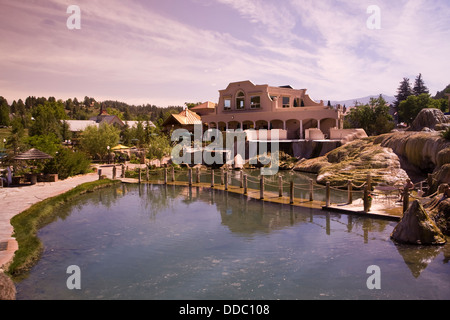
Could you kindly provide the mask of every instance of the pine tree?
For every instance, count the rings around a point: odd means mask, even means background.
[[[401,102],[407,99],[409,95],[410,96],[413,95],[413,91],[411,88],[411,86],[408,78],[403,78],[402,82],[401,82],[399,87],[397,91],[397,95],[395,96],[396,100],[394,104],[398,111],[398,108]]]
[[[418,96],[425,93],[425,94],[429,94],[429,90],[428,89],[425,85],[421,74],[420,74],[416,77],[413,91],[414,95],[417,96]]]

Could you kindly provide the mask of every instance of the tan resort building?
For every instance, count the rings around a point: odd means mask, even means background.
[[[231,82],[226,89],[218,91],[220,94],[218,104],[206,103],[195,110],[201,117],[202,123],[208,128],[214,128],[224,131],[231,129],[240,129],[244,130],[253,129],[257,130],[262,129],[274,130],[278,129],[280,140],[294,140],[309,139],[317,140],[333,138],[333,130],[339,130],[342,136],[343,116],[340,108],[336,109],[324,105],[323,101],[317,102],[313,101],[306,92],[306,89],[294,89],[290,86],[273,87],[266,84],[257,86],[250,81]]]

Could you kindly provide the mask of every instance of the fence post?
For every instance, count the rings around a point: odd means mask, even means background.
[[[141,175],[141,167],[139,167],[139,184],[141,184],[141,178],[142,180]]]
[[[281,174],[279,177],[279,197],[282,197],[283,195],[283,180]]]
[[[200,183],[200,170],[198,166],[196,169],[196,183]]]
[[[176,168],[172,167],[172,182],[175,182],[175,169]]]
[[[242,190],[243,186],[243,176],[244,174],[242,168],[240,171],[240,187]]]
[[[224,185],[224,170],[225,169],[221,168],[221,185]]]
[[[244,178],[243,176],[244,182],[243,180],[244,184],[244,195],[247,195],[248,194],[247,181],[247,174],[244,174]]]
[[[167,185],[167,168],[164,168],[164,184]]]
[[[146,180],[149,181],[149,169],[147,165],[146,168]]]
[[[313,181],[314,180],[310,179],[310,190],[309,201],[313,201]]]
[[[330,205],[330,183],[328,180],[326,183],[326,207],[329,207]]]
[[[102,169],[98,169],[98,172],[99,180],[101,180],[102,173]]]
[[[116,177],[117,171],[115,170],[117,170],[115,164],[113,167],[112,174],[112,178],[113,180],[117,178]]]
[[[188,173],[188,180],[189,186],[192,186],[192,168],[189,168]]]
[[[121,164],[121,170],[122,168],[121,174],[121,178],[125,178],[125,165],[123,164]]]
[[[348,180],[348,204],[352,204],[353,200],[352,199],[352,180]]]
[[[291,181],[290,184],[290,204],[293,204],[294,202],[294,181]]]
[[[226,176],[224,178],[225,190],[228,190],[228,171],[225,171],[224,175]]]
[[[372,178],[370,173],[368,173],[367,176],[367,185],[369,192],[372,191],[372,185],[371,187],[372,182]]]
[[[409,206],[409,196],[410,196],[408,188],[405,188],[403,192],[403,213],[404,213],[408,210]]]
[[[264,199],[264,177],[262,174],[260,177],[260,198],[261,200]]]
[[[214,188],[214,169],[211,169],[211,188]]]
[[[367,184],[364,188],[363,201],[364,212],[367,213],[368,213],[370,209],[369,202],[369,187]]]

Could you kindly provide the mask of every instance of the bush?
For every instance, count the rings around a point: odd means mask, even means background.
[[[450,127],[449,127],[441,134],[443,138],[447,139],[445,140],[450,140]]]
[[[58,173],[58,178],[63,180],[75,175],[88,173],[90,170],[90,161],[85,153],[79,152],[74,152],[68,149],[64,148],[60,148],[57,154],[52,160],[48,162],[44,169],[44,173],[54,174]]]

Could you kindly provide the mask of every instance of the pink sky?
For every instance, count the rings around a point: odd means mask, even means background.
[[[296,88],[306,88],[314,100],[344,100],[382,93],[393,96],[403,76],[413,80],[420,72],[432,94],[450,84],[446,63],[450,49],[450,3],[445,0],[378,1],[381,15],[381,30],[369,30],[365,23],[370,16],[366,11],[373,1],[253,0],[170,0],[162,1],[126,0],[82,0],[73,2],[62,0],[0,0],[0,94],[10,101],[29,96],[54,96],[59,99],[93,97],[98,100],[113,99],[133,104],[182,105],[188,101],[218,101],[218,90],[223,89],[231,82],[249,80],[257,84],[282,85],[289,84]],[[81,30],[69,30],[65,24],[70,15],[66,13],[67,7],[74,4],[81,8]]]

